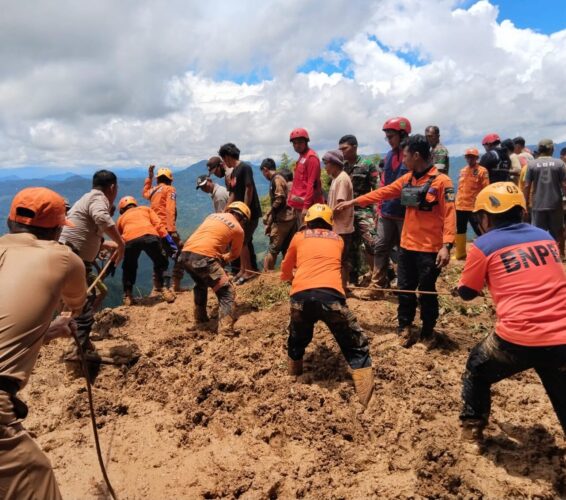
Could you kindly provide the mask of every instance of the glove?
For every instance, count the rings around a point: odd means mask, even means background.
[[[175,258],[179,251],[179,250],[173,238],[169,233],[164,239],[166,241],[168,248],[166,248],[166,252],[170,257]]]

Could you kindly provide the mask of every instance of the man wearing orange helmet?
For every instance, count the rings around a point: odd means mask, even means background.
[[[465,152],[465,158],[468,164],[461,169],[459,178],[455,204],[456,208],[457,232],[455,239],[455,258],[463,261],[466,257],[466,236],[468,223],[470,223],[476,235],[480,235],[476,220],[472,212],[474,207],[475,200],[480,191],[489,184],[489,176],[487,170],[477,163],[480,154],[476,148],[468,148]]]
[[[486,284],[495,305],[497,320],[494,331],[471,350],[463,378],[461,419],[464,439],[477,443],[483,439],[483,430],[488,421],[491,403],[491,385],[533,367],[542,381],[564,432],[566,433],[566,310],[566,275],[560,261],[557,245],[546,231],[521,222],[526,205],[524,196],[512,182],[500,182],[488,186],[479,193],[474,209],[482,235],[471,246],[456,293],[465,300],[471,300],[479,295]]]
[[[309,147],[310,136],[305,128],[296,128],[290,132],[290,140],[296,153],[300,154],[295,169],[292,188],[289,194],[288,205],[294,209],[297,219],[298,227],[302,226],[304,217],[309,207],[316,203],[323,203],[321,179],[321,170],[320,161],[316,152]]]
[[[341,263],[344,245],[343,241],[339,235],[332,231],[333,221],[333,213],[329,205],[315,204],[308,209],[305,218],[306,227],[295,234],[281,266],[281,280],[291,282],[291,307],[288,343],[288,373],[297,377],[303,373],[303,358],[306,347],[311,343],[315,324],[322,320],[328,327],[335,338],[347,362],[352,369],[352,374],[357,394],[361,403],[365,406],[369,403],[374,389],[373,371],[368,341],[352,312],[348,308],[345,298],[345,291],[342,285]]]
[[[139,257],[142,251],[146,253],[153,262],[153,275],[159,288],[166,287],[162,293],[163,299],[171,304],[175,299],[174,293],[170,290],[164,274],[168,266],[168,258],[161,240],[165,238],[165,244],[171,248],[172,253],[178,252],[178,248],[172,238],[159,218],[151,208],[144,206],[138,206],[137,200],[131,196],[125,196],[120,201],[118,206],[120,215],[117,222],[118,230],[126,242],[126,249],[122,267],[123,271],[122,278],[124,293],[124,305],[133,305],[133,288],[135,284]]]
[[[171,169],[162,167],[157,170],[157,184],[152,187],[155,167],[154,165],[150,165],[148,172],[148,176],[145,180],[142,194],[144,198],[150,200],[150,206],[160,219],[164,225],[168,233],[173,239],[177,247],[182,247],[182,241],[176,227],[177,210],[176,203],[176,189],[172,186],[173,180],[173,175]],[[173,291],[182,291],[181,282],[183,275],[183,268],[174,258],[174,265],[172,275],[172,279]],[[156,276],[153,276],[153,293],[159,293],[163,290],[160,287]]]
[[[188,239],[184,246],[179,260],[195,282],[194,293],[194,320],[196,325],[208,322],[207,307],[208,287],[212,288],[217,297],[219,304],[218,332],[229,336],[234,333],[233,326],[236,319],[234,310],[235,294],[234,287],[224,269],[225,265],[239,257],[244,241],[244,229],[251,216],[251,211],[245,202],[237,201],[229,204],[223,213],[210,214]]]
[[[71,316],[52,318],[62,301],[74,316],[81,312],[86,296],[85,268],[80,258],[67,246],[56,243],[62,227],[70,227],[71,222],[66,219],[65,201],[62,196],[46,188],[25,188],[13,198],[8,219],[9,234],[0,237],[0,472],[0,497],[7,499],[36,499],[59,500],[61,496],[49,460],[21,424],[28,411],[27,405],[17,396],[30,379],[42,346],[59,337],[70,337],[78,329]]]
[[[405,208],[401,204],[399,198],[384,200],[378,205],[380,214],[378,221],[374,257],[372,285],[386,289],[390,283],[390,274],[389,269],[392,249],[399,246],[405,212]],[[411,133],[411,125],[408,119],[401,117],[395,117],[386,121],[382,128],[387,141],[391,147],[385,158],[383,170],[381,177],[380,188],[390,185],[409,171],[403,163],[403,152],[401,144]]]

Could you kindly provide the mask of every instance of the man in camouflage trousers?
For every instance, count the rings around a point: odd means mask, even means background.
[[[350,249],[349,258],[351,264],[350,282],[356,284],[361,274],[363,264],[360,257],[362,244],[369,268],[368,278],[373,267],[373,256],[375,252],[376,235],[376,216],[373,205],[367,207],[356,207],[354,213],[354,226],[355,230]],[[345,135],[339,141],[339,148],[344,156],[344,171],[350,176],[353,186],[353,196],[357,197],[367,193],[377,188],[379,179],[378,169],[370,159],[365,159],[357,154],[358,141],[354,135]]]

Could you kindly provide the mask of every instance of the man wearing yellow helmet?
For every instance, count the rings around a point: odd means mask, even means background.
[[[182,241],[176,227],[177,210],[176,203],[176,189],[172,186],[173,180],[173,175],[171,169],[162,167],[157,170],[157,184],[152,187],[155,166],[151,165],[148,170],[148,176],[145,180],[143,191],[142,193],[144,198],[150,200],[151,209],[155,212],[165,226],[167,231],[175,242],[176,246],[180,248],[182,245]],[[181,291],[181,282],[183,275],[183,268],[176,260],[175,262],[172,275],[174,291]],[[160,293],[162,290],[155,275],[154,275],[153,284],[155,293]]]
[[[288,366],[290,375],[301,375],[303,370],[303,357],[307,346],[311,342],[315,323],[320,320],[326,324],[334,336],[346,360],[352,369],[352,373],[356,390],[361,403],[366,406],[371,398],[374,386],[372,363],[367,339],[353,314],[346,305],[345,292],[342,284],[341,261],[344,244],[340,236],[332,231],[333,219],[332,210],[328,205],[314,204],[307,211],[305,217],[306,228],[296,233],[292,240],[281,266],[281,280],[291,282],[291,307],[290,330],[288,341]]]
[[[194,320],[197,325],[208,322],[207,308],[207,298],[209,286],[215,293],[219,303],[218,333],[229,335],[233,334],[233,326],[236,318],[234,310],[235,294],[234,287],[224,269],[225,264],[239,258],[244,240],[244,227],[251,216],[251,212],[248,206],[242,202],[231,202],[223,213],[215,213],[208,216],[189,238],[185,244],[179,261],[195,282],[194,293]]]
[[[482,234],[471,246],[457,291],[465,301],[477,297],[486,283],[496,307],[497,320],[494,332],[473,348],[469,355],[463,380],[463,408],[460,416],[463,427],[463,437],[474,442],[481,441],[483,430],[489,418],[491,385],[532,367],[541,379],[564,431],[566,432],[566,317],[566,275],[560,261],[557,245],[549,233],[521,221],[526,207],[524,196],[513,182],[498,182],[485,187],[477,197],[474,208]]]

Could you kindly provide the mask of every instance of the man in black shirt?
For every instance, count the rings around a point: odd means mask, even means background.
[[[251,167],[248,163],[239,161],[240,151],[234,143],[228,143],[221,146],[218,153],[226,167],[233,169],[230,178],[228,187],[229,195],[227,206],[236,201],[244,202],[250,208],[251,216],[245,228],[244,242],[240,258],[240,270],[236,277],[236,284],[242,284],[247,280],[254,276],[249,270],[258,271],[257,262],[253,242],[253,235],[258,225],[259,218],[262,216],[260,203],[253,176],[253,172]]]

